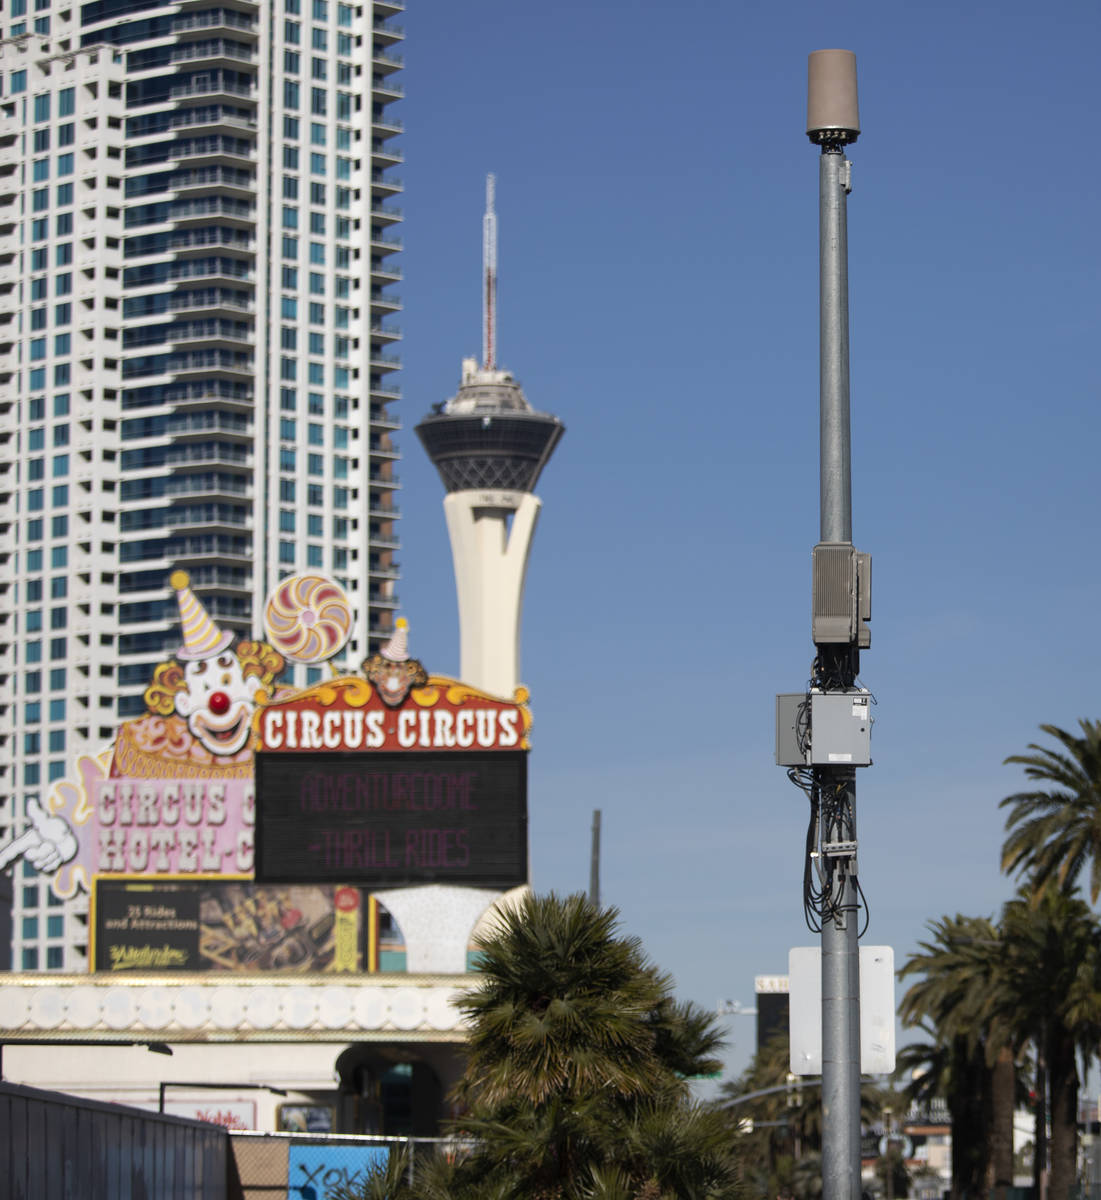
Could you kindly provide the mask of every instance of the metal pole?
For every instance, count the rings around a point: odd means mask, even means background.
[[[595,906],[600,907],[600,845],[601,823],[601,810],[594,810],[592,826],[589,895],[590,902]]]
[[[839,145],[824,146],[820,161],[819,201],[820,218],[820,541],[852,543],[850,403],[846,194],[849,187],[849,163]]]
[[[820,252],[820,541],[852,544],[851,460],[846,198],[850,187],[850,166],[842,148],[857,136],[855,60],[845,51],[824,51],[812,56],[808,105],[808,132],[822,147],[819,184]],[[859,1200],[861,1194],[860,1109],[859,953],[856,877],[856,813],[855,772],[850,768],[818,766],[815,775],[825,833],[822,845],[831,884],[821,923],[822,979],[822,1092],[823,1114],[822,1161],[823,1200]],[[856,660],[855,645],[824,644],[817,646],[821,677],[831,681],[827,687],[847,689],[855,684]]]

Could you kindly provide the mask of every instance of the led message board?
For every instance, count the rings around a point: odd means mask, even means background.
[[[463,752],[257,753],[255,761],[257,806],[255,877],[266,883],[349,881],[374,888],[419,883],[444,883],[503,889],[527,882],[526,751]]]

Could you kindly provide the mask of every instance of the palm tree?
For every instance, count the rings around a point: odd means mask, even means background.
[[[1062,750],[1029,743],[1030,754],[1009,756],[1004,762],[1022,765],[1028,778],[1048,786],[1043,789],[1016,793],[1003,799],[999,806],[1011,808],[1006,823],[1007,837],[1002,849],[1002,869],[1009,874],[1021,870],[1029,872],[1035,895],[1041,895],[1051,882],[1071,893],[1080,874],[1088,867],[1090,903],[1095,905],[1101,892],[1101,722],[1081,720],[1082,738],[1053,725],[1041,725],[1041,730],[1060,744]]]
[[[467,1068],[455,1096],[468,1110],[455,1126],[476,1141],[473,1153],[451,1171],[452,1195],[485,1197],[498,1187],[508,1196],[578,1198],[590,1195],[613,1197],[629,1186],[634,1196],[725,1198],[739,1193],[731,1137],[722,1115],[692,1105],[686,1077],[717,1071],[715,1052],[722,1043],[713,1019],[695,1006],[674,1001],[671,981],[648,961],[638,940],[618,933],[616,910],[598,908],[581,895],[564,898],[528,896],[516,907],[502,913],[495,927],[478,943],[480,984],[459,999],[469,1024]]]
[[[1079,1075],[1076,1062],[1079,1050],[1085,1056],[1096,1054],[1101,1028],[1101,928],[1085,902],[1050,887],[1038,895],[1025,889],[1003,909],[1002,973],[1018,1029],[1032,1038],[1044,1067],[1051,1122],[1051,1172],[1048,1192],[1052,1200],[1065,1200],[1075,1182]],[[1040,1133],[1042,1106],[1037,1121],[1037,1147]],[[1037,1154],[1037,1165],[1042,1168],[1042,1153]]]
[[[922,977],[910,986],[898,1009],[904,1023],[920,1026],[932,1041],[905,1049],[900,1057],[900,1069],[909,1069],[913,1078],[906,1090],[912,1098],[944,1095],[952,1124],[952,1198],[984,1194],[991,1174],[998,1174],[993,1163],[993,1115],[996,1106],[1001,1120],[1012,1119],[1012,1102],[995,1104],[993,1065],[999,1050],[1011,1043],[1008,1028],[999,1020],[1001,995],[999,983],[1000,932],[988,918],[944,917],[930,925],[934,938],[918,944],[921,952],[912,956],[899,972],[900,979],[920,973]]]

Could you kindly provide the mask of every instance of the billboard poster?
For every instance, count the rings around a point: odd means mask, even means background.
[[[257,788],[262,801],[258,811],[256,877],[268,883],[354,879],[358,884],[373,888],[432,882],[504,889],[527,882],[526,752],[492,751],[459,755],[436,753],[283,754],[257,757]]]
[[[346,886],[308,886],[266,887],[248,881],[204,880],[98,880],[95,887],[93,969],[106,972],[357,972],[363,969],[364,928],[362,895],[357,888]]]

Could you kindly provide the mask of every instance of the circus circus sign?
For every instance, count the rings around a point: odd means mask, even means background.
[[[514,702],[505,701],[446,677],[432,676],[422,687],[413,687],[396,707],[387,703],[381,690],[357,677],[338,678],[282,700],[274,700],[259,708],[255,717],[259,753],[398,751],[448,750],[453,751],[520,750],[529,749],[530,712],[525,689],[518,689]]]

